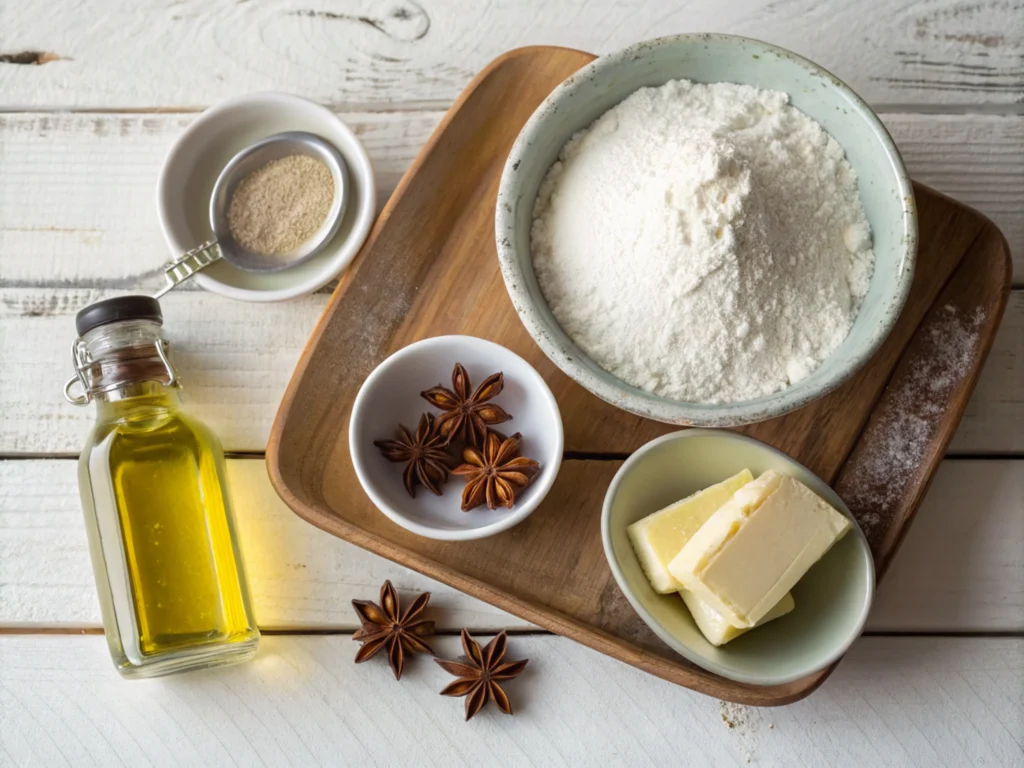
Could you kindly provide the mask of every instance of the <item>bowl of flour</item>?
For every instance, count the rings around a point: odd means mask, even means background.
[[[526,123],[509,156],[499,190],[495,230],[502,273],[517,312],[538,345],[568,375],[600,397],[630,412],[673,424],[729,426],[764,420],[795,409],[833,390],[864,365],[888,335],[904,304],[913,277],[917,232],[912,186],[897,150],[878,118],[850,89],[817,65],[767,43],[725,35],[685,35],[643,43],[593,62],[559,86]]]

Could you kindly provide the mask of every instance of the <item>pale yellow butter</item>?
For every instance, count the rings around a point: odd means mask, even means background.
[[[720,646],[749,631],[751,628],[739,628],[729,623],[705,601],[691,591],[681,590],[679,594],[687,606],[696,624],[708,641],[716,646]],[[787,592],[783,597],[755,626],[759,627],[792,611],[795,606],[795,601],[791,593]]]
[[[747,468],[736,475],[658,511],[629,526],[627,531],[634,550],[649,580],[656,591],[665,594],[677,591],[683,586],[669,573],[668,564],[680,551],[692,535],[741,487],[753,480],[753,475]]]
[[[735,627],[754,627],[823,555],[852,527],[850,521],[801,483],[786,475],[769,471],[740,489],[699,528],[668,566],[669,573]]]

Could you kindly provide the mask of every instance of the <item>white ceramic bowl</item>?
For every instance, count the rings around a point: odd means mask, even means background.
[[[258,302],[280,301],[311,293],[337,277],[351,262],[368,235],[376,213],[376,191],[372,168],[367,154],[353,132],[329,109],[299,97],[280,93],[258,93],[227,100],[203,112],[180,136],[167,155],[157,186],[157,207],[162,230],[173,259],[212,237],[208,211],[211,195],[219,173],[239,151],[270,135],[290,131],[305,131],[319,136],[335,146],[345,159],[351,183],[350,195],[340,227],[328,245],[308,261],[275,273],[258,273],[242,271],[222,261],[208,267],[192,278],[200,287],[230,298]]]
[[[861,529],[836,493],[806,468],[775,449],[752,438],[722,430],[691,429],[666,435],[650,442],[631,455],[615,475],[604,499],[601,527],[605,554],[616,582],[640,617],[666,644],[692,662],[725,678],[754,685],[779,685],[797,680],[824,668],[841,657],[861,633],[873,600],[875,575],[871,551]],[[720,647],[712,646],[698,629],[681,598],[675,594],[664,595],[654,592],[628,539],[627,527],[645,516],[743,470],[749,468],[756,477],[770,468],[796,478],[853,521],[853,529],[816,563],[792,590],[797,605],[791,613],[750,631]]]
[[[455,335],[429,338],[407,346],[383,361],[366,379],[353,404],[349,428],[349,447],[358,479],[377,508],[398,525],[421,536],[440,540],[461,541],[483,538],[505,530],[524,520],[543,500],[557,476],[563,453],[563,428],[558,406],[547,384],[530,364],[508,349],[484,339]],[[522,454],[541,463],[540,471],[511,509],[488,510],[486,504],[468,512],[461,511],[462,477],[450,477],[440,498],[418,485],[415,499],[409,496],[402,482],[402,465],[387,461],[372,441],[392,438],[399,423],[414,431],[422,413],[441,413],[420,397],[420,392],[438,384],[451,388],[452,367],[458,362],[466,368],[475,389],[489,374],[504,372],[504,390],[493,400],[513,416],[512,420],[496,427],[505,434],[522,433]]]
[[[558,86],[527,121],[509,154],[500,183],[496,213],[496,239],[500,265],[509,295],[525,327],[546,355],[570,377],[601,398],[625,410],[663,422],[701,426],[733,426],[772,418],[804,405],[836,388],[862,367],[887,337],[900,313],[911,286],[917,243],[917,220],[911,183],[896,147],[879,119],[851,89],[818,65],[773,45],[741,37],[706,34],[669,37],[642,43],[593,61]],[[692,403],[661,397],[625,383],[596,364],[569,337],[555,319],[541,291],[533,269],[530,238],[534,204],[541,181],[568,139],[637,89],[681,78],[702,82],[735,82],[789,93],[793,105],[820,123],[843,147],[859,178],[859,190],[873,234],[875,268],[868,293],[848,337],[810,376],[777,393],[748,401],[718,404]]]

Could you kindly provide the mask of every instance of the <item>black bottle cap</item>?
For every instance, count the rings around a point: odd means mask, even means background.
[[[76,316],[76,330],[80,337],[97,327],[111,323],[134,319],[151,320],[162,325],[162,313],[158,300],[149,296],[136,295],[111,298],[91,304],[79,311]]]

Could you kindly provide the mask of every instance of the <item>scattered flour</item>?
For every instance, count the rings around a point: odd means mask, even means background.
[[[790,105],[786,94],[726,83],[707,85],[675,80],[660,87],[640,89],[572,138],[544,179],[535,206],[532,239],[533,260],[540,286],[558,322],[583,350],[601,366],[628,383],[663,396],[695,402],[732,402],[771,394],[809,375],[845,339],[867,290],[874,263],[870,229],[858,196],[855,174],[839,144],[814,121]]]
[[[725,701],[719,701],[719,716],[724,725],[733,732],[744,763],[751,764],[760,740],[756,735],[761,718],[748,706]],[[769,728],[775,728],[771,724]]]
[[[985,315],[980,308],[966,316],[948,303],[940,309],[938,316],[929,322],[924,350],[917,356],[917,367],[884,394],[883,417],[870,423],[862,439],[871,450],[851,458],[852,470],[843,480],[839,491],[854,513],[869,540],[891,516],[891,505],[904,497],[906,488],[920,469],[953,390],[970,371],[975,359],[979,334]]]
[[[744,730],[749,722],[749,708],[744,705],[725,701],[719,701],[719,714],[722,721],[728,728]]]

